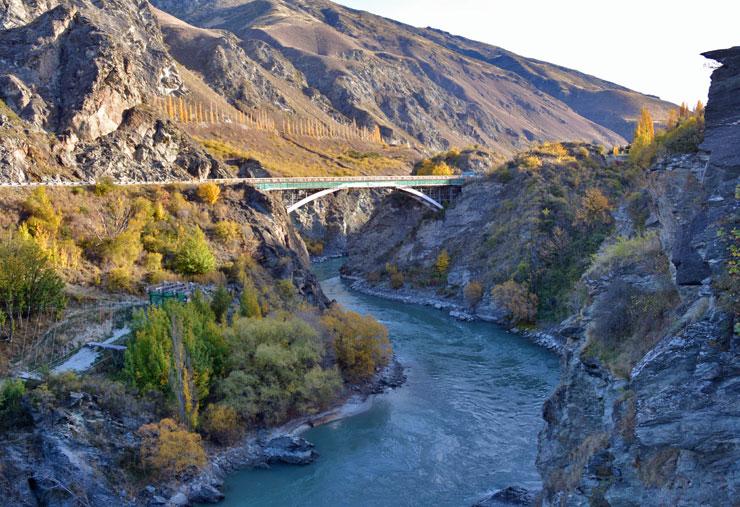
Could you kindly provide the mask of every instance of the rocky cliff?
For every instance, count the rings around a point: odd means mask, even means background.
[[[726,140],[740,138],[738,91],[740,80],[740,47],[706,54],[723,64],[713,75],[706,118],[706,140],[703,146],[710,158],[699,156],[664,161],[653,169],[650,185],[653,214],[651,223],[661,239],[653,254],[664,259],[661,269],[640,267],[637,260],[590,279],[589,300],[578,320],[581,331],[574,334],[565,359],[561,385],[544,406],[546,425],[540,437],[538,466],[544,478],[543,505],[733,505],[738,497],[740,452],[737,445],[740,340],[737,331],[737,273],[731,272],[732,249],[737,247],[738,204],[736,190],[740,173],[740,151]],[[611,340],[619,342],[626,320],[611,329],[603,324],[625,303],[614,287],[620,287],[644,303],[637,312],[643,324],[639,356],[630,370],[615,376],[609,355],[594,355],[589,346]],[[666,307],[662,317],[652,312],[648,299],[637,294],[659,294]],[[643,322],[650,317],[666,319],[661,324]],[[662,270],[664,281],[659,283],[655,275]]]

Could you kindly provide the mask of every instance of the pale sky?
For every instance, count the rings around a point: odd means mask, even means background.
[[[522,55],[569,67],[675,103],[685,101],[692,106],[700,99],[706,103],[711,63],[699,54],[704,51],[740,45],[740,0],[623,0],[612,2],[588,0],[336,0],[340,4],[367,11],[420,27],[430,26],[475,40],[492,44]]]

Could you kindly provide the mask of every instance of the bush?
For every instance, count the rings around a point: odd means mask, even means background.
[[[221,190],[219,186],[214,183],[204,183],[198,187],[197,192],[198,197],[205,203],[210,205],[214,205],[218,200],[220,196]]]
[[[483,294],[483,288],[480,282],[474,281],[469,281],[464,288],[463,292],[465,300],[470,307],[474,307],[478,305],[482,298]]]
[[[318,240],[313,240],[308,237],[305,241],[306,247],[310,255],[315,256],[319,256],[323,255],[324,249],[324,245],[322,241]]]
[[[58,311],[66,307],[66,300],[63,294],[65,284],[50,264],[47,257],[33,241],[10,237],[0,242],[0,311],[4,316],[5,324],[10,326],[10,334],[22,320],[36,314],[48,311]]]
[[[511,280],[495,286],[492,290],[492,295],[495,301],[507,310],[512,323],[517,324],[523,322],[534,322],[537,314],[537,307],[538,299],[536,295],[529,293],[526,287],[512,280]]]
[[[623,281],[617,281],[609,285],[606,291],[594,305],[592,323],[588,331],[589,342],[584,353],[598,356],[617,375],[628,378],[631,370],[638,361],[653,347],[663,334],[663,330],[670,320],[671,311],[679,302],[678,294],[670,281],[666,277],[662,283],[649,288],[632,285]]]
[[[213,296],[211,303],[211,308],[218,322],[223,322],[225,317],[232,302],[232,296],[228,289],[223,285],[219,285]]]
[[[607,222],[610,218],[609,212],[611,208],[608,198],[597,188],[587,188],[581,200],[581,206],[576,212],[576,218],[580,221],[589,224],[596,222]]]
[[[338,305],[334,305],[321,319],[322,323],[331,337],[339,366],[345,379],[351,382],[365,381],[370,378],[378,367],[386,366],[390,358],[392,351],[386,328],[372,317],[341,309]]]
[[[241,430],[237,413],[232,407],[222,404],[211,404],[206,408],[203,419],[202,429],[210,439],[223,445],[227,445],[237,440],[241,434]]]
[[[391,274],[390,279],[390,285],[393,289],[398,290],[404,286],[405,281],[403,273],[397,271]]]
[[[261,319],[262,314],[258,298],[257,291],[251,280],[246,280],[243,289],[240,299],[240,314],[244,317]]]
[[[435,261],[434,268],[436,276],[440,278],[446,279],[447,274],[449,269],[450,258],[448,253],[446,249],[443,249],[438,255]]]
[[[55,209],[47,194],[45,187],[37,187],[23,203],[23,208],[30,216],[25,223],[28,231],[34,237],[38,237],[43,236],[47,241],[56,237],[60,228],[63,218],[62,212]]]
[[[439,176],[449,176],[454,175],[454,171],[447,163],[443,162],[436,162],[429,160],[424,160],[421,164],[416,170],[416,174],[422,176],[426,175]]]
[[[195,471],[206,464],[206,455],[203,448],[200,435],[189,432],[171,419],[166,418],[157,423],[147,424],[140,427],[138,433],[141,438],[140,455],[142,465],[153,472],[162,479],[178,478],[187,472]]]
[[[214,234],[219,241],[223,243],[231,243],[241,238],[241,227],[237,222],[231,221],[220,221],[215,225],[213,230]]]
[[[117,267],[110,270],[107,275],[107,286],[108,290],[115,292],[119,291],[130,292],[134,291],[135,286],[133,273],[130,267],[125,266],[123,267]]]
[[[146,252],[144,259],[143,266],[148,272],[152,273],[160,271],[162,268],[163,254],[156,252]]]
[[[22,405],[22,399],[26,391],[23,381],[19,380],[6,380],[0,384],[0,429],[7,431],[30,422],[30,417]]]
[[[185,237],[176,251],[174,265],[176,271],[181,274],[188,275],[195,275],[204,274],[214,270],[216,266],[216,260],[210,248],[203,232],[197,225],[193,229],[187,232]]]
[[[659,237],[654,233],[644,235],[631,238],[619,237],[615,242],[607,246],[603,250],[595,259],[589,271],[592,276],[601,276],[606,273],[637,262],[649,264],[648,268],[652,271],[665,271],[668,265],[661,266],[661,258],[663,253]]]
[[[201,294],[197,292],[189,303],[167,301],[160,307],[153,306],[144,311],[135,312],[132,324],[133,339],[129,341],[125,354],[124,373],[128,380],[142,392],[159,391],[178,402],[181,420],[194,428],[197,424],[197,415],[200,402],[208,396],[213,378],[223,372],[227,349],[221,330],[210,307]]]
[[[260,319],[237,319],[228,331],[228,342],[230,347],[229,374],[219,385],[222,403],[233,408],[243,420],[258,424],[277,424],[296,414],[321,409],[334,390],[334,383],[331,373],[310,372],[321,366],[325,352],[324,345],[316,330],[302,320],[288,317],[283,320],[274,318]]]
[[[113,178],[105,176],[99,179],[95,184],[93,189],[93,193],[98,196],[103,196],[113,192],[116,188]]]
[[[526,168],[531,170],[540,168],[542,165],[542,160],[538,156],[534,155],[527,155],[521,158],[521,164]]]

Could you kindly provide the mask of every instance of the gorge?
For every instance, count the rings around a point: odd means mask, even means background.
[[[740,482],[739,335],[740,46],[705,53],[715,66],[707,105],[679,106],[595,77],[431,28],[418,28],[322,0],[48,0],[0,0],[0,496],[10,506],[153,505],[518,505],[558,506],[735,505]],[[342,190],[292,210],[287,195],[260,189],[254,177],[398,177],[411,174],[464,179],[460,194],[438,211],[394,189]],[[70,356],[89,349],[96,358],[74,373],[63,368]]]

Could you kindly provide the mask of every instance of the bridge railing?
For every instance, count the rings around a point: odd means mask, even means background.
[[[401,175],[391,176],[379,175],[377,176],[349,176],[291,177],[259,178],[210,178],[186,180],[177,180],[169,179],[154,181],[144,181],[124,180],[115,182],[116,185],[127,186],[176,185],[198,185],[209,182],[224,184],[238,184],[243,183],[256,186],[265,185],[285,185],[303,183],[343,183],[347,184],[373,182],[401,182],[421,185],[434,183],[445,185],[461,185],[470,178],[458,175],[452,176],[429,176]],[[66,186],[70,187],[83,186],[93,186],[98,183],[95,179],[75,181],[56,179],[40,182],[28,182],[22,183],[10,182],[0,183],[0,187]]]

